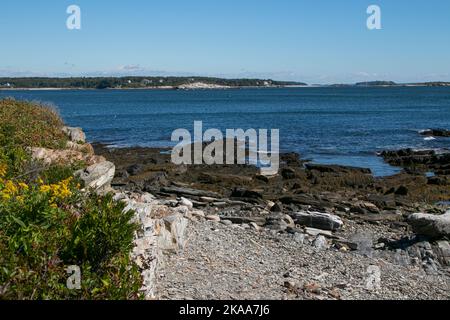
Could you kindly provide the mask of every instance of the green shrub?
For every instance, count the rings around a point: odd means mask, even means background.
[[[130,223],[134,213],[131,211],[123,213],[124,204],[113,202],[111,194],[103,197],[95,196],[90,196],[84,204],[85,210],[81,215],[74,225],[72,235],[71,241],[65,256],[70,257],[72,264],[79,264],[84,261],[88,262],[95,270],[103,268],[105,263],[115,255],[120,252],[129,252],[132,248],[133,234],[137,227]],[[94,234],[92,230],[96,231]]]
[[[69,138],[62,132],[63,122],[55,110],[47,106],[35,103],[19,101],[7,98],[0,101],[0,163],[6,163],[8,166],[8,176],[14,177],[25,172],[25,170],[31,159],[27,147],[41,147],[57,149],[65,147]]]
[[[27,167],[31,160],[29,153],[25,149],[21,147],[13,146],[4,146],[0,145],[0,164],[5,164],[9,170],[5,173],[7,177],[12,177],[16,176],[25,172]]]
[[[9,180],[0,180],[0,284],[0,298],[7,299],[135,299],[140,298],[139,291],[141,280],[137,267],[130,261],[129,253],[133,244],[133,236],[137,226],[131,223],[133,212],[123,212],[124,204],[113,201],[111,194],[104,197],[82,194],[74,184],[73,179],[68,179],[54,185],[39,185],[29,186],[22,183],[15,183]],[[82,269],[82,290],[69,290],[66,286],[67,275],[66,268],[71,265],[77,265]]]
[[[0,101],[0,299],[141,299],[139,291],[142,281],[137,267],[131,260],[129,254],[133,245],[133,236],[138,226],[131,222],[134,212],[123,212],[124,205],[113,200],[111,195],[103,197],[80,192],[80,182],[73,178],[73,172],[85,164],[80,163],[69,166],[53,166],[45,169],[38,163],[33,162],[28,152],[28,147],[60,148],[66,146],[67,138],[60,130],[64,123],[53,109],[37,104],[6,99]],[[66,269],[73,264],[81,268],[81,290],[68,290],[66,283],[69,276]]]
[[[21,101],[17,101],[13,99],[4,99],[0,101],[0,145],[4,146],[29,147],[41,147],[57,149],[64,148],[69,138],[62,132],[63,122],[57,112],[50,107],[40,104]]]
[[[79,169],[78,166],[68,166],[58,165],[54,165],[47,168],[40,172],[40,178],[42,179],[45,184],[54,184],[67,179],[73,177],[73,172]]]

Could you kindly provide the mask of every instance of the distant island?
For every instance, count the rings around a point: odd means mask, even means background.
[[[330,86],[337,87],[395,87],[416,86],[437,87],[441,87],[450,86],[450,82],[432,82],[410,83],[398,83],[391,81],[371,81],[367,82],[360,82],[353,84],[334,84]]]
[[[221,89],[251,87],[274,87],[297,86],[306,86],[307,84],[299,82],[287,81],[276,81],[269,79],[228,79],[208,77],[83,77],[61,78],[28,77],[24,78],[5,78],[0,78],[0,89],[186,89]]]
[[[392,81],[373,81],[371,82],[360,82],[355,84],[355,86],[397,86],[398,84]]]
[[[411,87],[415,86],[434,87],[450,87],[450,82],[432,82],[410,83],[397,83],[393,81],[376,81],[360,82],[353,84],[345,84],[309,85],[303,82],[287,81],[278,81],[270,79],[232,79],[209,77],[153,77],[131,76],[129,77],[75,77],[65,78],[43,77],[24,77],[20,78],[12,77],[0,77],[0,90],[27,90],[64,89],[170,89],[187,90],[210,89],[260,88],[301,87]]]

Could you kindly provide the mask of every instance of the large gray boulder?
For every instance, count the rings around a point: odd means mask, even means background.
[[[34,160],[41,161],[45,165],[64,164],[64,165],[77,163],[78,162],[84,162],[89,165],[91,165],[105,161],[105,157],[96,155],[89,151],[90,145],[87,144],[83,145],[77,145],[81,148],[86,147],[81,151],[74,148],[59,150],[55,150],[51,149],[34,147],[35,148],[29,148],[31,155]],[[89,152],[85,152],[86,149]]]
[[[111,183],[114,177],[115,173],[115,166],[113,163],[106,161],[89,166],[85,169],[75,172],[75,176],[79,177],[84,183],[86,188],[93,189],[98,192],[102,192],[107,191],[111,188]]]
[[[175,251],[182,250],[185,245],[187,240],[186,235],[188,224],[188,220],[178,213],[167,217],[164,217],[160,223],[158,242],[160,250]]]
[[[408,222],[412,227],[414,232],[418,234],[427,236],[434,239],[443,238],[445,237],[450,238],[450,211],[448,211],[442,215],[434,215],[430,214],[418,213],[413,214],[408,218]]]
[[[67,127],[63,127],[62,130],[65,133],[69,136],[69,138],[72,142],[79,143],[84,143],[86,142],[86,138],[85,134],[82,129],[83,128]]]
[[[328,213],[314,212],[309,212],[303,211],[305,212],[297,212],[291,215],[296,224],[304,226],[323,230],[336,231],[340,229],[343,225],[343,221],[337,216]]]

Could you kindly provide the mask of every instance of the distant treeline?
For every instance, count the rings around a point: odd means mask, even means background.
[[[75,88],[90,89],[127,88],[176,87],[199,82],[212,85],[228,86],[233,87],[259,87],[276,86],[299,85],[305,85],[307,84],[296,82],[253,79],[228,79],[204,77],[89,77],[57,78],[31,77],[23,78],[5,78],[0,78],[0,87],[5,88],[29,88],[27,89],[50,88],[66,89]]]
[[[400,86],[409,85],[428,86],[450,86],[450,82],[431,82],[415,83],[399,84],[392,81],[374,81],[370,82],[363,82],[357,83],[354,85],[359,86]]]
[[[450,82],[433,82],[411,83],[396,83],[392,81],[372,81],[368,82],[359,82],[355,84],[334,84],[329,86],[336,87],[355,87],[353,86],[360,87],[381,87],[402,86],[418,86],[439,87],[445,87],[450,86]]]

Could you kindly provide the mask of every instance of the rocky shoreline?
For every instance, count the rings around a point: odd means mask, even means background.
[[[85,189],[101,193],[113,193],[115,200],[125,202],[127,211],[133,210],[140,229],[136,234],[131,256],[138,266],[143,279],[142,291],[147,299],[444,299],[450,298],[450,189],[449,152],[433,150],[399,150],[379,153],[387,162],[404,168],[402,172],[391,177],[375,178],[369,169],[309,163],[293,152],[282,154],[279,174],[275,176],[261,176],[258,168],[248,165],[211,165],[177,166],[171,162],[169,149],[147,148],[130,148],[112,149],[100,144],[89,145],[81,128],[64,127],[64,131],[70,139],[65,149],[31,148],[33,158],[47,164],[84,162],[87,167],[74,173],[84,182]]]
[[[237,166],[216,165],[176,166],[172,164],[167,149],[143,148],[111,149],[104,145],[94,144],[95,153],[116,164],[116,173],[110,185],[136,209],[136,199],[146,198],[138,206],[147,206],[147,214],[141,217],[144,226],[151,221],[151,230],[161,230],[153,223],[165,225],[168,236],[162,236],[170,250],[158,251],[158,271],[151,274],[152,288],[148,297],[194,299],[257,299],[262,298],[279,299],[448,299],[450,295],[450,281],[449,208],[450,190],[447,154],[428,151],[403,150],[381,154],[387,162],[401,166],[405,169],[394,177],[374,178],[369,169],[307,163],[294,153],[282,154],[280,174],[274,177],[260,176],[257,168],[245,165]],[[372,290],[364,284],[367,279],[366,270],[374,266],[381,270],[381,285]],[[273,283],[260,282],[261,267]],[[341,273],[339,277],[333,276],[327,283],[323,268],[330,274]],[[136,247],[143,252],[147,251],[146,240]],[[312,273],[303,280],[304,268]],[[230,276],[237,281],[233,287],[228,280]],[[358,267],[358,281],[352,274]],[[342,264],[345,272],[341,270],[335,264]],[[317,260],[317,255],[323,257],[323,261]],[[153,243],[161,238],[153,237]],[[163,220],[155,219],[159,214]]]

